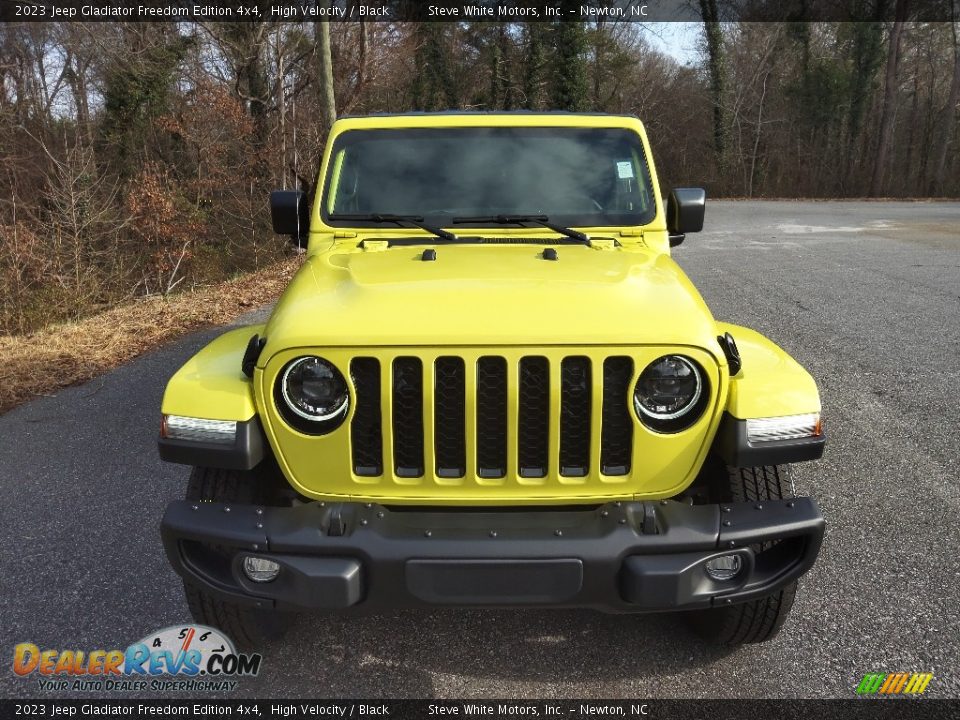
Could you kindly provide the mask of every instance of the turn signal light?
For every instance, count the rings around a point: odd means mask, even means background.
[[[820,413],[807,414],[768,418],[746,419],[747,438],[750,443],[758,443],[819,437],[822,433]]]
[[[212,420],[173,415],[164,415],[161,422],[160,436],[163,438],[204,443],[227,444],[234,444],[237,432],[237,421]]]

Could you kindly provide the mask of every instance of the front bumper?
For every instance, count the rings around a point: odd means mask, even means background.
[[[285,609],[380,609],[444,605],[588,607],[610,612],[638,612],[704,608],[766,596],[801,576],[814,564],[823,537],[824,521],[815,501],[807,497],[788,500],[693,506],[673,501],[613,503],[590,509],[500,511],[391,509],[373,504],[315,502],[290,508],[179,501],[169,504],[160,526],[166,551],[175,571],[188,581],[221,598],[257,607]],[[242,572],[243,559],[250,554],[280,563],[279,577],[268,583],[253,583]],[[743,567],[735,579],[719,582],[708,577],[703,564],[712,557],[739,554]]]

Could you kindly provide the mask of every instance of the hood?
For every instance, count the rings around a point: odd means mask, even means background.
[[[299,271],[277,305],[266,329],[269,352],[292,347],[355,346],[631,345],[644,344],[715,346],[716,324],[698,292],[669,256],[637,247],[604,249],[578,245],[556,245],[557,261],[545,260],[542,245],[510,244],[445,245],[367,249],[338,246],[309,258]],[[421,260],[428,246],[436,249],[436,260]]]

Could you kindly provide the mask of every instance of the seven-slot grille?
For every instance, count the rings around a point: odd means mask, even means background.
[[[351,425],[352,465],[357,476],[378,477],[388,468],[396,478],[418,478],[431,473],[441,479],[465,478],[471,468],[479,480],[505,478],[511,467],[521,479],[544,478],[552,472],[568,478],[582,478],[591,474],[591,446],[599,441],[600,473],[611,477],[630,474],[633,444],[633,421],[629,409],[630,382],[633,375],[633,360],[623,356],[609,356],[596,368],[589,357],[573,355],[559,359],[533,355],[520,358],[517,368],[509,368],[507,358],[490,355],[468,361],[456,356],[441,356],[432,361],[412,356],[393,357],[385,374],[378,358],[354,357],[349,367],[356,393],[356,407]],[[559,430],[551,448],[551,412],[558,415],[553,424]],[[385,443],[382,429],[385,425],[391,432],[390,442]],[[592,428],[599,425],[599,438],[591,438]],[[600,411],[600,423],[592,422],[594,412]],[[467,458],[472,446],[474,458]],[[511,414],[510,402],[517,404]]]

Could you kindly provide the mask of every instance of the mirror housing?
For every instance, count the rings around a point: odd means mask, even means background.
[[[289,236],[292,244],[297,247],[305,247],[308,239],[310,218],[310,211],[307,201],[306,193],[299,190],[276,190],[271,192],[270,201],[272,225],[275,233]]]
[[[682,243],[686,233],[698,232],[702,230],[704,221],[706,192],[701,188],[674,188],[668,198],[666,211],[667,217],[667,226],[670,238],[670,246],[674,247]]]

